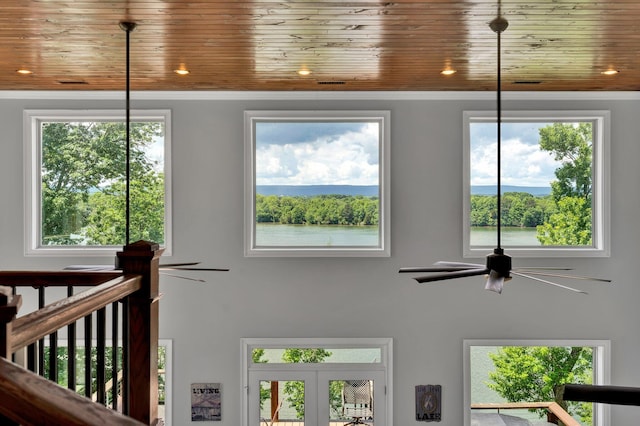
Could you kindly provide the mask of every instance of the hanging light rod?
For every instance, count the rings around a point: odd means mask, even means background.
[[[131,156],[130,123],[131,119],[130,115],[130,33],[136,28],[137,24],[129,21],[121,21],[119,24],[120,28],[126,32],[126,115],[125,120],[126,130],[125,179],[126,184],[125,189],[125,245],[130,244],[130,188]]]

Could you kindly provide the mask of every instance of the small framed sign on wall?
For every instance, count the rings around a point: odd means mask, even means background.
[[[419,385],[415,387],[416,403],[416,421],[423,421],[430,422],[432,421],[441,422],[441,385]]]
[[[221,421],[221,383],[191,383],[191,421]]]

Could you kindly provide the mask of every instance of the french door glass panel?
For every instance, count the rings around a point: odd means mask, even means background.
[[[262,426],[271,424],[273,419],[274,426],[281,422],[298,426],[317,426],[317,381],[315,372],[295,372],[251,371],[249,375],[249,424],[253,426]]]
[[[359,422],[372,426],[384,426],[386,417],[384,371],[320,371],[318,375],[318,424],[324,426],[340,426],[355,422]]]

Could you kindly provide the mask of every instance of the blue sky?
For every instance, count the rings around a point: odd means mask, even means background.
[[[256,122],[256,185],[379,185],[379,130],[378,123],[346,122]]]
[[[555,178],[555,171],[561,164],[554,160],[551,154],[540,150],[538,129],[550,123],[502,123],[502,171],[501,184],[506,185],[548,187]],[[471,185],[495,185],[497,168],[496,163],[497,158],[496,129],[496,123],[472,123],[470,133],[471,138],[470,161],[470,175]]]

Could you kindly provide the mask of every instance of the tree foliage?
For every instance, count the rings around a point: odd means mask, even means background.
[[[281,196],[256,194],[256,222],[263,223],[297,224],[316,225],[377,225],[379,218],[378,208],[379,202],[377,197],[338,195],[322,195],[309,197],[303,196]]]
[[[124,190],[126,155],[126,138],[124,122],[49,122],[42,125],[42,243],[46,245],[117,245],[124,244]],[[131,124],[131,204],[132,239],[148,239],[158,242],[164,242],[164,177],[156,168],[157,164],[147,156],[145,151],[154,141],[155,137],[162,135],[162,123],[145,122]]]
[[[543,224],[552,214],[556,209],[550,197],[536,197],[531,194],[524,192],[507,192],[502,194],[501,213],[501,225],[513,227],[534,227]],[[472,195],[470,201],[470,214],[471,226],[497,226],[497,212],[496,195]]]
[[[556,205],[556,211],[542,226],[538,226],[537,231],[538,240],[544,245],[591,245],[592,239],[592,125],[588,123],[581,123],[577,125],[561,123],[555,123],[539,130],[541,149],[551,153],[556,161],[560,161],[562,165],[555,171],[556,180],[551,183],[553,199]]]
[[[550,347],[514,346],[499,348],[497,352],[489,355],[493,362],[496,369],[489,373],[489,380],[488,387],[494,390],[509,402],[542,402],[555,401],[571,414],[577,414],[585,418],[591,416],[590,409],[586,410],[582,404],[562,400],[560,392],[560,386],[565,383],[592,383],[592,347]]]

